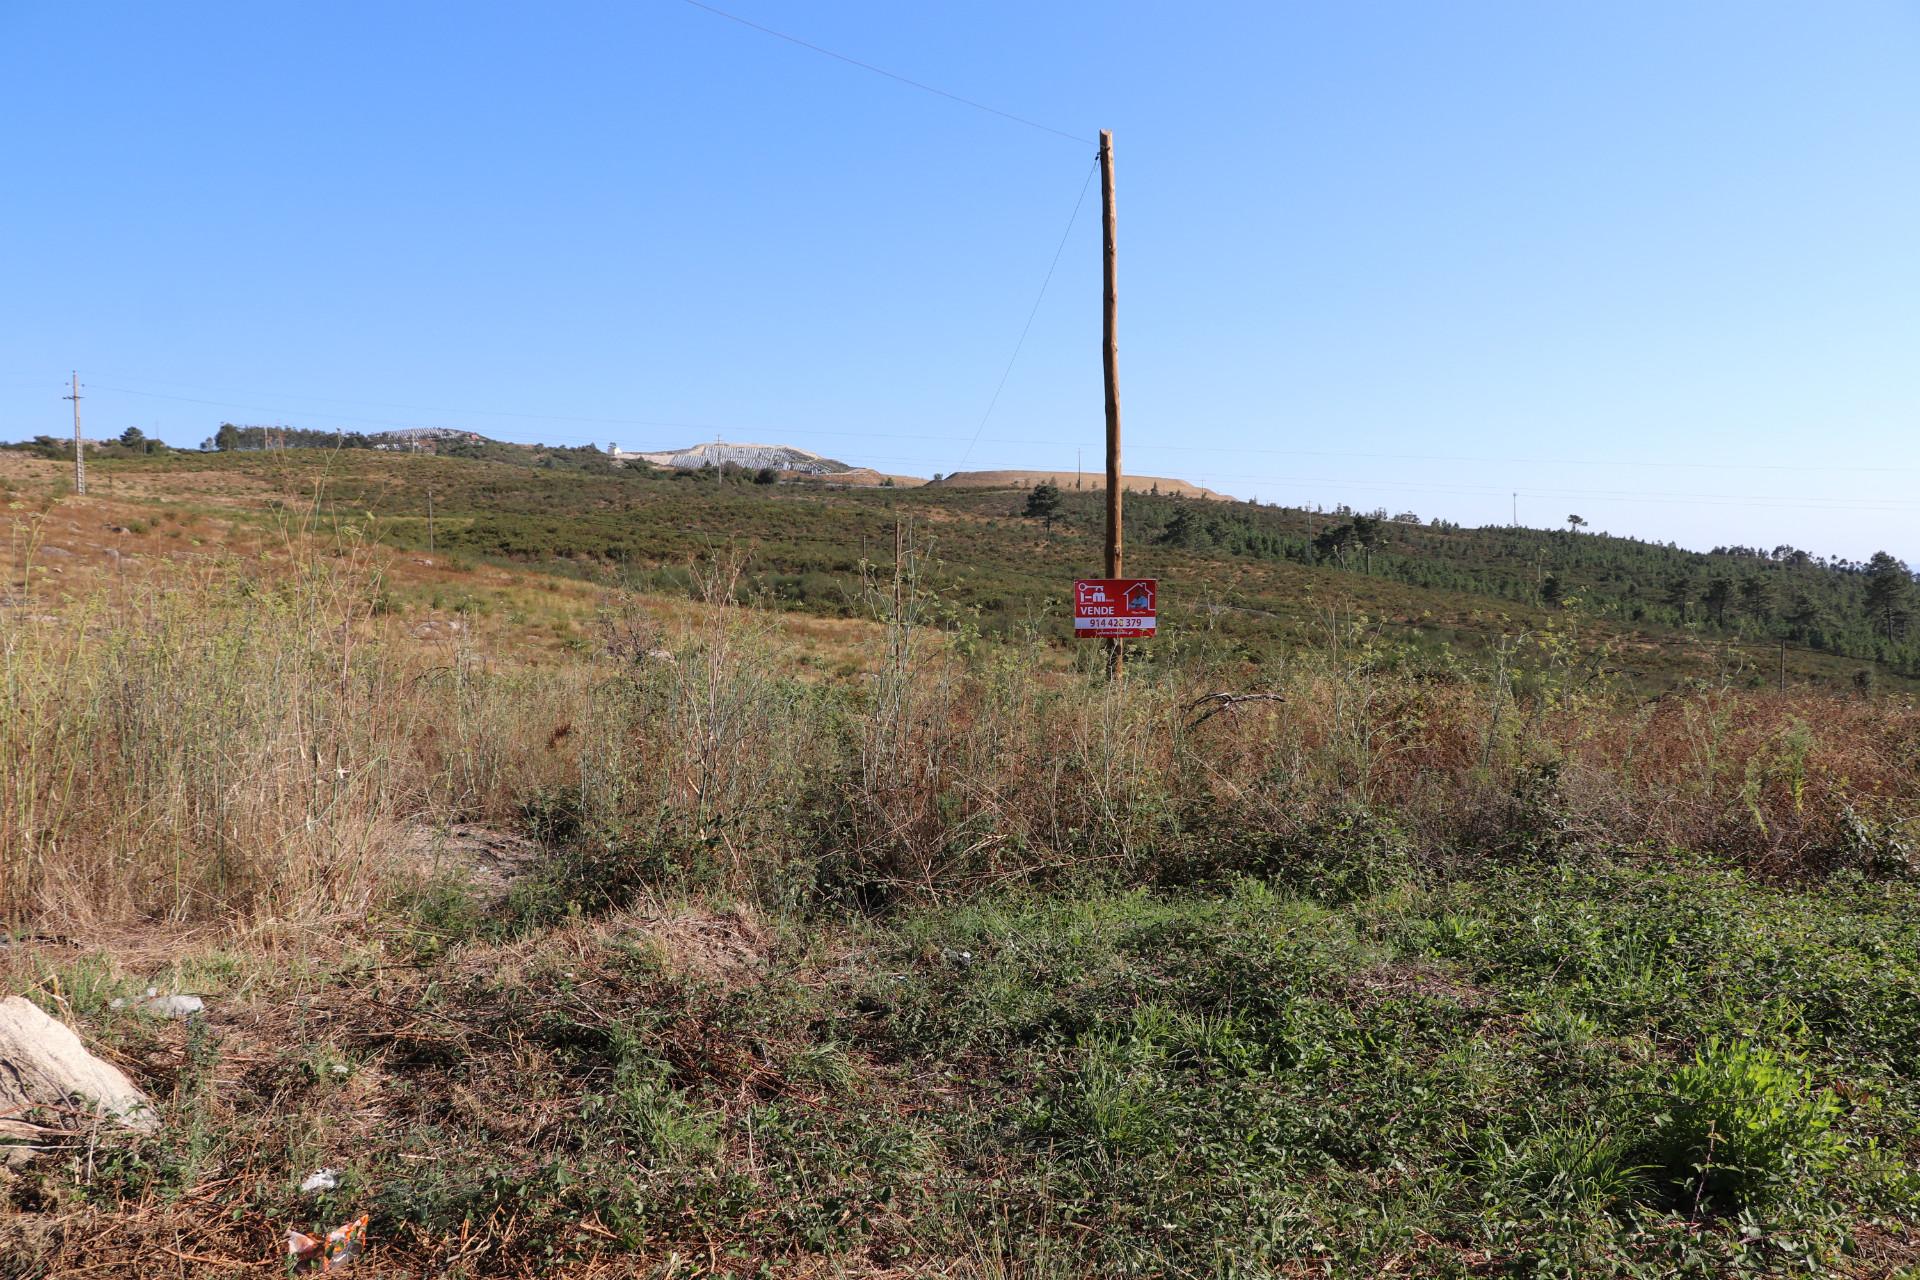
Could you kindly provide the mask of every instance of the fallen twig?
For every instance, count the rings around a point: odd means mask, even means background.
[[[177,1250],[163,1245],[155,1245],[159,1251],[184,1260],[203,1264],[248,1269],[261,1269],[272,1268],[278,1265],[275,1261],[247,1261],[216,1256],[195,1254]]]
[[[1189,704],[1185,709],[1188,715],[1205,707],[1204,711],[1186,725],[1185,730],[1190,731],[1222,712],[1229,712],[1245,702],[1286,702],[1284,695],[1264,692],[1237,693],[1222,691],[1202,696]]]

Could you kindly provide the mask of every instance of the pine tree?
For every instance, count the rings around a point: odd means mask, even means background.
[[[1027,517],[1043,520],[1046,530],[1050,536],[1053,520],[1064,513],[1064,500],[1058,487],[1049,481],[1041,481],[1029,492],[1024,513]]]
[[[1733,591],[1727,580],[1718,576],[1710,580],[1702,600],[1703,604],[1716,626],[1724,627],[1726,620],[1726,610],[1732,599]]]
[[[1690,580],[1685,574],[1670,577],[1666,587],[1666,602],[1679,611],[1683,622],[1686,618],[1688,607],[1692,594],[1692,585]]]
[[[1906,565],[1888,552],[1875,552],[1868,563],[1869,577],[1865,594],[1865,608],[1874,627],[1890,642],[1899,641],[1912,618],[1913,578]]]

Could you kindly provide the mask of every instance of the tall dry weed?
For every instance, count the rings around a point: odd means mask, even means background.
[[[12,624],[0,636],[0,899],[9,915],[196,917],[358,901],[404,798],[393,752],[404,740],[400,675],[357,646],[378,592],[378,572],[359,560],[314,559],[271,583],[230,571],[187,582],[157,579],[71,609],[56,622]]]
[[[1317,869],[1356,847],[1376,861],[1557,857],[1579,849],[1683,848],[1728,855],[1771,873],[1911,870],[1920,822],[1920,711],[1911,700],[1709,688],[1644,700],[1604,679],[1605,659],[1567,634],[1518,636],[1475,666],[1408,663],[1364,619],[1331,615],[1325,641],[1261,668],[1206,647],[1142,652],[1119,685],[1061,665],[1041,635],[981,644],[951,625],[907,542],[897,569],[870,580],[871,661],[849,677],[798,667],[774,614],[744,600],[737,561],[696,572],[696,608],[610,594],[598,650],[543,664],[494,657],[472,640],[426,646],[383,607],[379,559],[355,548],[149,583],[68,607],[56,624],[5,611],[0,626],[0,906],[10,919],[240,918],[362,908],[400,847],[403,824],[461,819],[526,823],[556,843],[591,848],[608,877],[714,885],[757,897],[851,896],[862,902],[959,892],[1012,879],[1099,876],[1131,881]],[[1208,715],[1221,691],[1264,694]]]

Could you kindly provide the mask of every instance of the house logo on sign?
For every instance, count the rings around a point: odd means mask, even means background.
[[[1096,579],[1075,581],[1075,605],[1074,630],[1079,637],[1119,639],[1152,637],[1156,629],[1157,581],[1152,579]]]

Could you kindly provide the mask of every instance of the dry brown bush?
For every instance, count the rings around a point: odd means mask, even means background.
[[[703,609],[662,611],[640,597],[611,599],[600,649],[556,664],[489,660],[473,646],[430,651],[381,610],[378,559],[348,552],[277,569],[172,579],[67,608],[59,625],[0,621],[0,897],[12,921],[154,918],[247,921],[364,910],[400,848],[402,823],[542,819],[549,835],[634,864],[636,876],[670,876],[757,896],[849,892],[863,898],[943,894],[1016,878],[1101,873],[1136,879],[1227,874],[1318,857],[1361,825],[1411,858],[1551,856],[1569,848],[1679,847],[1730,855],[1771,873],[1821,872],[1847,864],[1888,872],[1910,863],[1920,799],[1920,712],[1911,700],[1711,689],[1645,701],[1592,681],[1550,649],[1517,694],[1520,648],[1480,673],[1412,671],[1348,637],[1265,670],[1197,658],[1134,662],[1122,687],[1064,670],[1039,640],[960,651],[914,613],[914,584],[881,584],[877,651],[867,673],[839,681],[800,677],[766,616],[738,603],[736,574],[710,576]],[[1202,697],[1225,689],[1276,695],[1206,716]]]

